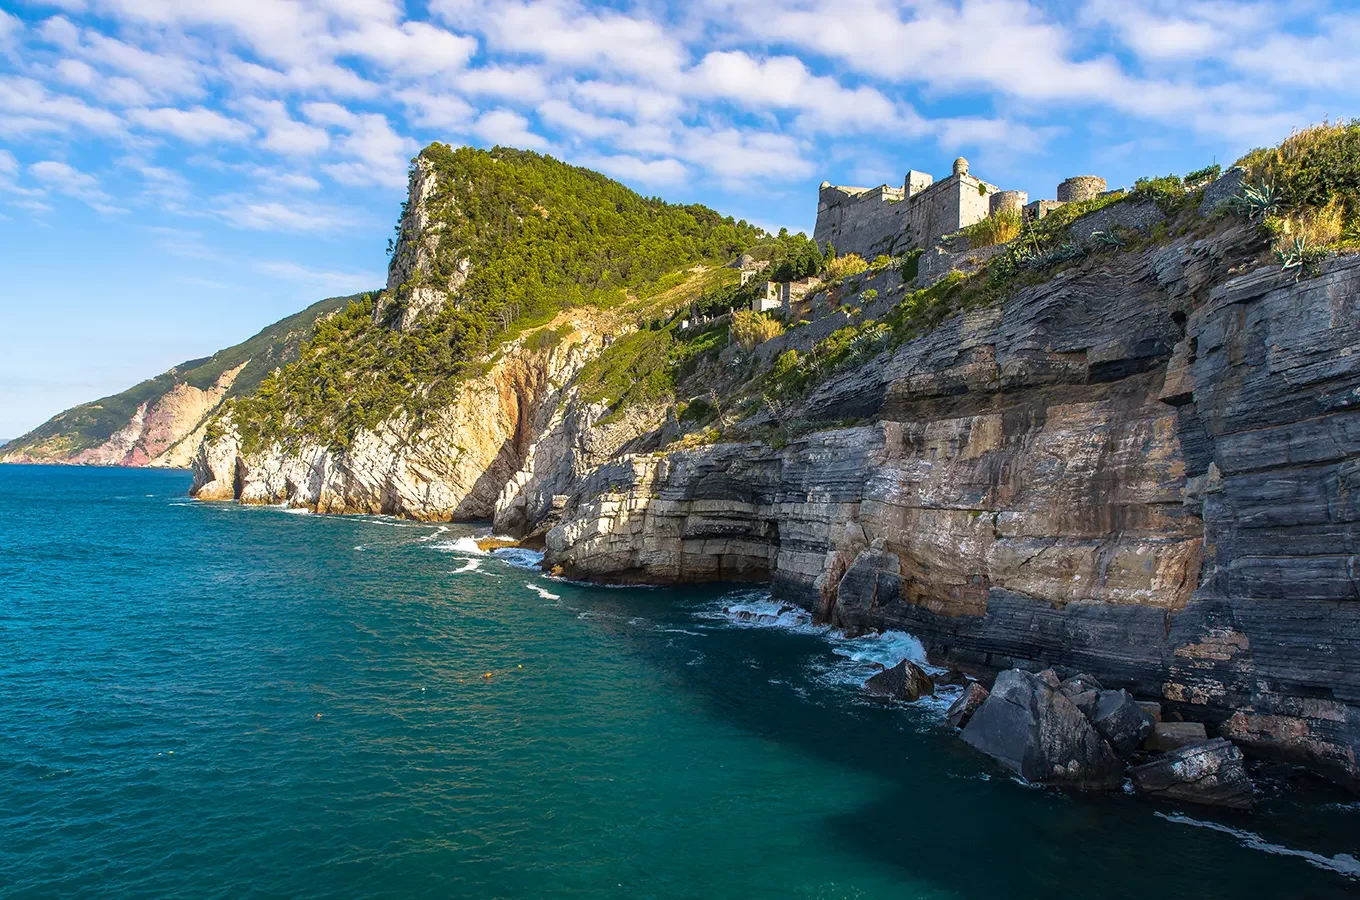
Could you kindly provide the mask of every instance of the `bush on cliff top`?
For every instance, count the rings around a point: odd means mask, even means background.
[[[1247,185],[1242,204],[1260,214],[1274,249],[1286,269],[1306,267],[1332,248],[1360,246],[1360,119],[1342,123],[1324,123],[1296,132],[1276,147],[1254,149],[1237,162],[1247,170]]]
[[[549,320],[561,310],[582,305],[614,306],[631,292],[643,293],[666,276],[701,262],[724,263],[759,239],[760,230],[698,205],[677,205],[641,196],[602,175],[534,153],[503,148],[486,151],[432,144],[420,154],[434,169],[437,184],[425,207],[439,230],[439,250],[431,271],[417,273],[390,298],[389,322],[415,287],[446,285],[460,259],[471,263],[466,283],[436,315],[415,330],[403,333],[370,321],[376,298],[365,297],[325,324],[303,348],[301,358],[266,378],[256,395],[237,404],[233,417],[249,449],[277,440],[291,445],[308,438],[342,450],[360,428],[371,428],[403,409],[417,419],[450,401],[461,378],[499,341]]]

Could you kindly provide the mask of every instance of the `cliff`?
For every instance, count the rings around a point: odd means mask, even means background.
[[[297,504],[325,512],[382,512],[425,519],[479,519],[546,547],[545,564],[567,577],[616,582],[757,581],[847,632],[900,627],[920,637],[936,661],[983,674],[1014,666],[1078,670],[1152,699],[1255,752],[1299,761],[1360,788],[1360,596],[1355,579],[1356,466],[1360,464],[1360,255],[1319,253],[1286,236],[1317,224],[1307,208],[1243,210],[1241,169],[1200,190],[1158,179],[1129,194],[1069,204],[953,275],[924,266],[912,255],[874,267],[840,265],[801,304],[809,319],[784,326],[724,307],[742,296],[735,270],[711,268],[720,251],[734,256],[758,237],[703,213],[636,204],[629,226],[606,214],[638,201],[533,155],[482,156],[436,148],[417,161],[386,293],[325,320],[296,360],[229,405],[210,426],[194,465],[197,497]],[[646,241],[622,241],[663,216],[695,224],[689,248],[636,265]],[[527,268],[524,257],[546,240],[554,249]]]
[[[350,297],[325,299],[264,329],[246,341],[223,350],[207,358],[187,361],[126,391],[66,410],[32,431],[0,447],[0,463],[187,467],[197,452],[208,421],[228,399],[253,393],[269,371],[296,358],[299,344],[312,334],[317,320],[345,306]]]
[[[1360,341],[1360,257],[1336,259],[1318,277],[1297,281],[1274,265],[1234,271],[1260,247],[1254,229],[1237,225],[1206,239],[1187,238],[1093,263],[1022,291],[1001,307],[960,315],[886,356],[826,382],[806,400],[801,415],[824,420],[854,414],[866,424],[811,432],[781,449],[754,440],[670,453],[626,456],[596,470],[567,499],[563,521],[547,533],[547,562],[571,577],[626,581],[769,580],[778,594],[851,631],[898,628],[917,634],[940,662],[981,671],[1055,665],[1085,671],[1164,702],[1188,718],[1210,722],[1249,749],[1306,762],[1353,786],[1360,785],[1360,607],[1355,574],[1356,473],[1360,464],[1360,372],[1352,356]]]

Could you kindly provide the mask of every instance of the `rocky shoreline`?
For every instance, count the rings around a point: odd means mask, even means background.
[[[543,543],[548,567],[570,578],[618,583],[755,582],[846,633],[897,629],[918,636],[934,661],[989,681],[1012,669],[1080,674],[1161,704],[1168,719],[1196,722],[1250,754],[1305,766],[1360,791],[1360,590],[1354,529],[1360,507],[1360,255],[1335,256],[1306,278],[1264,260],[1260,229],[1229,216],[1139,240],[1025,286],[1003,303],[954,314],[913,339],[832,373],[780,414],[757,412],[714,444],[679,443],[675,423],[648,409],[607,417],[608,405],[584,402],[576,386],[581,370],[615,340],[607,325],[574,312],[553,323],[555,343],[520,340],[504,347],[450,406],[417,428],[399,417],[358,436],[345,451],[321,446],[244,448],[231,426],[202,446],[195,462],[195,494],[201,498],[300,505],[319,512],[378,512],[429,520],[491,518],[496,531]],[[867,275],[857,287],[878,316],[912,287],[891,267]],[[716,383],[753,362],[733,344],[695,378]],[[796,350],[826,330],[818,321],[767,342]],[[799,423],[797,433],[775,442],[758,433],[785,422]]]

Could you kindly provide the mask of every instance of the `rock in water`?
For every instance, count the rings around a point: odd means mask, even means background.
[[[1243,753],[1234,745],[1221,737],[1205,742],[1182,747],[1159,756],[1151,762],[1131,769],[1130,774],[1136,791],[1147,795],[1202,804],[1249,810],[1253,807],[1253,786],[1243,764]]]
[[[1000,674],[987,698],[974,714],[963,732],[964,741],[1031,781],[1063,784],[1085,789],[1115,789],[1121,784],[1123,765],[1116,754],[1077,707],[1050,684],[1057,680],[1013,669]]]
[[[1156,722],[1145,743],[1146,749],[1157,751],[1171,751],[1184,746],[1201,743],[1207,740],[1207,734],[1202,723],[1194,722]]]
[[[958,728],[964,728],[989,695],[988,691],[981,683],[973,682],[950,706],[947,711],[947,719],[952,726]]]
[[[1096,729],[1121,756],[1126,756],[1136,750],[1152,731],[1153,722],[1140,706],[1126,690],[1108,691],[1099,692],[1093,713],[1088,713]]]
[[[876,674],[865,682],[864,688],[871,693],[889,698],[913,702],[924,696],[934,696],[934,684],[930,677],[918,666],[908,660],[903,660],[897,665]]]

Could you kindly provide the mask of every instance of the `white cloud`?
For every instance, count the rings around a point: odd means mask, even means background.
[[[314,287],[318,293],[329,295],[347,295],[385,285],[385,275],[369,272],[320,270],[285,260],[258,261],[254,266],[257,271],[268,276],[295,283]]]
[[[498,109],[483,114],[472,127],[474,133],[488,143],[525,149],[538,150],[546,149],[548,143],[545,139],[529,130],[527,118],[507,109]]]
[[[355,225],[357,220],[351,211],[340,207],[277,201],[243,197],[225,197],[214,210],[218,216],[235,227],[252,230],[315,233],[347,229]]]
[[[64,131],[76,127],[102,133],[113,133],[123,130],[124,124],[121,119],[109,111],[92,106],[79,98],[53,93],[32,78],[12,76],[0,76],[0,113],[17,123],[29,123],[36,130]]]
[[[169,107],[133,109],[128,112],[128,119],[149,130],[170,135],[191,143],[204,144],[216,141],[235,142],[243,141],[255,132],[249,125],[201,106],[188,109],[182,109]]]
[[[626,115],[636,120],[654,121],[677,117],[682,112],[683,102],[675,94],[631,84],[593,80],[572,84],[571,91],[574,97],[584,103],[598,110]]]
[[[542,73],[530,68],[508,68],[497,65],[469,70],[458,75],[454,81],[455,86],[466,95],[497,97],[522,103],[534,103],[546,96],[547,88]]]
[[[15,16],[0,10],[0,46],[4,46],[17,39],[18,34],[23,28],[23,23]]]
[[[342,35],[338,42],[345,53],[370,59],[389,69],[412,75],[433,75],[461,69],[477,50],[476,39],[455,34],[424,22],[406,22],[399,27],[384,23],[372,23],[363,29]]]
[[[452,24],[478,27],[487,37],[488,43],[495,49],[537,57],[560,64],[587,69],[625,71],[649,79],[667,79],[686,61],[685,47],[653,20],[628,16],[610,11],[592,12],[572,0],[535,0],[531,2],[502,1],[490,5],[477,0],[433,0],[430,7]]]
[[[242,106],[265,133],[265,138],[259,143],[262,147],[281,154],[291,156],[305,156],[314,155],[326,149],[330,144],[330,135],[325,129],[294,120],[289,114],[286,106],[282,101],[248,98],[242,101]]]
[[[604,156],[588,155],[577,160],[577,164],[593,168],[627,182],[636,182],[648,185],[670,185],[683,182],[689,174],[683,163],[674,159],[645,160],[626,155],[610,155]]]
[[[540,105],[537,111],[541,120],[551,126],[587,138],[601,138],[619,134],[629,129],[629,123],[618,119],[598,116],[579,110],[566,101],[558,100],[550,100]]]
[[[787,135],[764,132],[748,132],[733,128],[717,129],[695,128],[686,131],[677,150],[682,158],[700,165],[729,184],[754,179],[794,179],[807,177],[813,173],[815,166],[805,158],[799,143]]]
[[[407,117],[414,125],[462,132],[475,117],[477,111],[462,98],[449,94],[436,94],[421,90],[411,89],[396,95],[407,111]]]
[[[109,214],[126,213],[126,209],[116,206],[110,202],[112,198],[101,188],[98,179],[88,173],[82,172],[63,162],[52,160],[46,160],[30,164],[28,170],[31,175],[57,193],[82,201],[99,212]]]
[[[833,77],[814,76],[799,58],[783,56],[760,61],[740,50],[708,53],[698,65],[686,73],[686,90],[699,97],[725,99],[751,109],[771,107],[804,111],[804,125],[842,131],[859,127],[882,127],[890,125],[899,116],[893,104],[876,89],[864,86],[852,89],[844,87]]]

